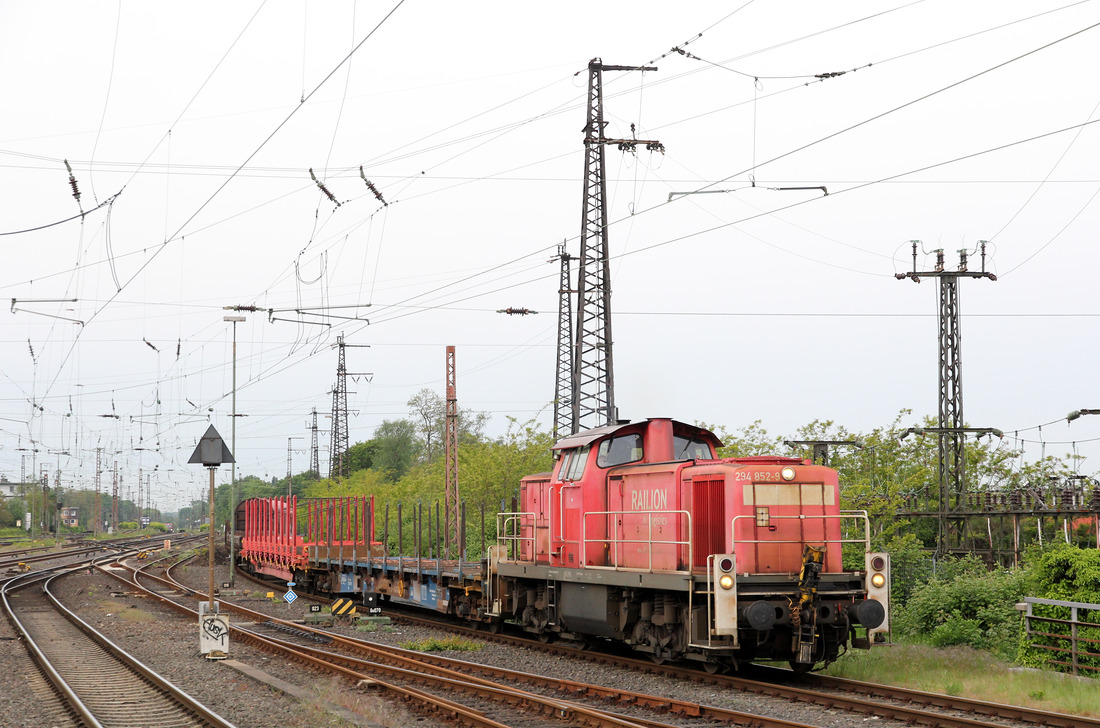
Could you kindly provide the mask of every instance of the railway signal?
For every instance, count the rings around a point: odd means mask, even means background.
[[[215,590],[214,583],[215,547],[214,529],[214,500],[215,494],[214,475],[216,468],[225,463],[235,463],[234,457],[214,426],[211,424],[200,440],[188,462],[190,464],[201,464],[209,470],[209,524],[208,539],[209,561],[209,578],[208,605],[204,610],[204,606],[200,601],[200,651],[207,655],[208,659],[224,659],[226,651],[214,646],[228,647],[228,621],[217,613],[217,607],[214,597]]]

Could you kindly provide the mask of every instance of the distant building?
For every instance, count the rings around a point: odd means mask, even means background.
[[[9,498],[17,495],[17,486],[21,484],[7,482],[0,482],[0,497]]]
[[[68,527],[78,527],[79,511],[79,507],[63,507],[60,512],[61,514],[62,523]]]

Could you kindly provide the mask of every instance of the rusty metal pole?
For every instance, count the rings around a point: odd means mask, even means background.
[[[214,588],[215,546],[214,527],[215,467],[209,467],[209,525],[208,538],[209,560],[209,613],[213,614],[214,610]]]

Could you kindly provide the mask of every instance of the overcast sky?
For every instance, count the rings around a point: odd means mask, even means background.
[[[559,243],[578,254],[587,62],[658,66],[658,71],[604,74],[606,134],[660,140],[666,153],[607,151],[616,400],[623,418],[666,416],[739,428],[758,420],[775,436],[816,419],[831,419],[857,432],[937,412],[937,283],[894,279],[912,269],[911,240],[920,240],[917,268],[928,271],[943,248],[950,268],[967,249],[972,270],[980,269],[979,240],[989,240],[986,266],[999,280],[961,280],[965,413],[968,425],[1005,430],[1004,448],[1024,440],[1028,458],[1081,451],[1086,473],[1100,471],[1100,417],[1064,422],[1069,410],[1099,406],[1096,287],[1100,122],[1100,2],[643,2],[404,2],[266,2],[6,2],[0,8],[0,77],[6,101],[0,119],[0,295],[16,309],[0,315],[0,474],[61,469],[64,486],[92,487],[98,446],[105,471],[118,461],[127,496],[142,472],[153,472],[153,501],[166,510],[185,504],[206,483],[202,469],[185,462],[210,423],[230,439],[233,335],[224,306],[253,305],[280,311],[250,315],[237,329],[237,474],[283,477],[290,436],[295,473],[308,467],[309,412],[318,410],[325,472],[337,334],[364,348],[347,349],[348,370],[373,374],[350,382],[351,442],[367,440],[382,420],[406,416],[408,398],[424,387],[443,393],[446,345],[456,345],[459,406],[491,412],[490,435],[533,417],[549,429],[554,383]],[[510,305],[540,312],[523,318],[495,313]],[[66,159],[82,197],[73,199]],[[367,188],[359,167],[388,205]]]

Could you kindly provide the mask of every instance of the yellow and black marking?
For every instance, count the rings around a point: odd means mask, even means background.
[[[340,598],[332,602],[331,611],[332,614],[338,616],[348,616],[356,614],[356,606],[352,599]]]

